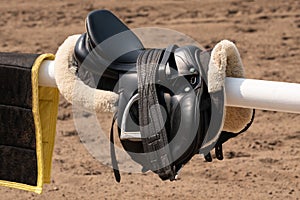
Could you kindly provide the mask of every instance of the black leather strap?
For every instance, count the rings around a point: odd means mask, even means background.
[[[175,49],[179,47],[176,45],[172,45],[165,49],[165,50],[162,58],[158,69],[158,73],[159,81],[162,82],[166,83],[167,82],[167,78],[166,67],[167,64],[170,59],[171,55],[175,63],[174,53]],[[175,67],[176,67],[176,63],[172,66]]]
[[[171,166],[172,160],[170,150],[168,146],[167,147],[168,142],[167,133],[164,122],[162,110],[161,110],[156,90],[156,75],[159,68],[160,64],[164,65],[167,63],[160,63],[163,56],[164,50],[158,49],[150,49],[152,50],[147,50],[140,54],[137,61],[138,82],[139,102],[139,115],[140,127],[142,138],[143,147],[150,164],[151,170],[155,172],[164,180],[168,179],[173,180],[175,179],[175,169]]]
[[[223,143],[224,143],[228,140],[235,137],[244,132],[247,131],[252,124],[254,120],[255,114],[255,109],[253,109],[253,112],[252,117],[250,121],[245,127],[245,128],[240,131],[241,132],[235,133],[228,132],[226,131],[222,131],[219,139],[215,146],[215,154],[217,159],[219,160],[223,160],[224,156],[223,155],[223,151],[222,147]],[[210,153],[208,153],[208,154],[204,156],[205,160],[208,162],[212,162],[212,158]]]
[[[118,163],[116,157],[114,143],[114,124],[117,118],[117,113],[115,113],[113,117],[111,128],[110,135],[110,149],[112,165],[115,178],[116,181],[119,182],[120,182],[121,178],[119,170]]]

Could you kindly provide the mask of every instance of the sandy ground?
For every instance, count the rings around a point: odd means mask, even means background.
[[[19,0],[1,0],[0,13],[0,51],[8,52],[55,53],[59,45],[70,35],[84,32],[84,21],[87,13],[95,9],[110,9],[132,28],[145,27],[154,27],[169,28],[186,34],[196,40],[203,46],[207,48],[213,47],[219,40],[226,39],[234,41],[237,45],[242,55],[248,78],[293,82],[300,82],[300,1],[288,0],[279,0],[273,1],[261,0],[161,1],[152,0],[140,1],[74,0],[61,1],[57,0],[48,1],[44,0],[31,1]],[[75,129],[71,106],[61,97],[57,127],[57,134],[53,162],[52,181],[50,185],[45,185],[43,194],[39,195],[28,192],[0,187],[0,199],[118,199],[239,199],[300,199],[300,115],[265,111],[258,111],[253,126],[244,134],[224,145],[225,158],[222,162],[215,159],[213,163],[206,163],[200,155],[195,157],[185,166],[180,175],[181,179],[176,182],[163,182],[155,175],[151,173],[144,174],[122,173],[122,183],[116,183],[111,169],[96,160],[90,155],[82,144]],[[110,124],[110,117],[103,114],[101,119],[104,126],[108,128]]]

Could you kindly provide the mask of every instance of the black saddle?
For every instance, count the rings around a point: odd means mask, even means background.
[[[211,159],[209,152],[217,144],[216,152],[219,159],[223,159],[221,144],[217,142],[221,133],[224,111],[224,90],[216,94],[209,94],[207,88],[207,75],[210,51],[201,51],[198,47],[192,46],[180,47],[173,45],[165,49],[146,49],[136,35],[112,13],[106,10],[92,11],[88,16],[86,22],[87,32],[81,35],[74,50],[74,58],[78,66],[78,76],[87,84],[98,89],[114,91],[119,94],[118,110],[116,115],[120,139],[124,148],[132,158],[143,166],[144,171],[151,170],[157,173],[163,180],[167,179],[174,180],[179,169],[197,153],[205,154],[207,161]],[[119,178],[114,152],[112,151],[112,160],[115,170],[115,175]]]

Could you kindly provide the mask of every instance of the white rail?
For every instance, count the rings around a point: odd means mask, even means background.
[[[226,105],[229,106],[251,108],[276,111],[295,113],[300,113],[300,84],[292,83],[269,81],[249,79],[235,78],[226,78],[225,88],[226,90]],[[44,61],[41,66],[39,73],[39,84],[43,86],[56,87],[56,84],[54,74],[54,61]]]
[[[262,80],[247,79],[235,78],[226,78],[225,86],[226,90],[226,106],[232,106],[268,110],[285,112],[296,113],[300,113],[300,84],[283,82],[268,81]]]

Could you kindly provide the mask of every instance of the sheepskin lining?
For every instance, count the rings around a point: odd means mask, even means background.
[[[209,92],[215,92],[220,90],[225,84],[225,77],[229,77],[244,78],[244,70],[241,58],[237,48],[235,44],[227,40],[223,40],[216,45],[213,49],[209,65],[208,76],[208,88]],[[232,133],[237,133],[243,129],[250,122],[252,117],[253,111],[252,109],[226,106],[225,109],[226,113],[225,116],[225,120],[223,128],[223,131],[234,132]]]
[[[67,38],[64,42],[59,48],[56,54],[55,65],[55,76],[56,82],[60,92],[65,98],[69,102],[75,105],[91,111],[102,112],[112,112],[115,110],[115,106],[118,99],[118,95],[114,92],[96,89],[97,88],[92,88],[85,84],[78,78],[76,74],[76,70],[77,66],[74,65],[73,54],[74,48],[78,39],[81,35],[74,35]]]

